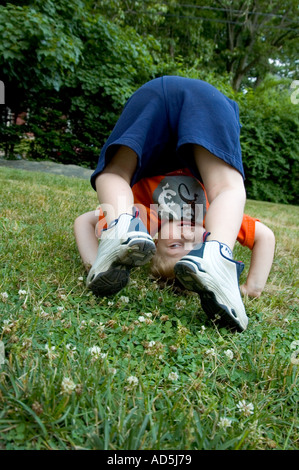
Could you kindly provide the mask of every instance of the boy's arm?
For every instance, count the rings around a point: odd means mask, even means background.
[[[97,211],[91,211],[81,215],[77,217],[74,223],[74,229],[75,237],[78,249],[84,265],[87,271],[92,266],[96,258],[98,249],[98,238],[96,237],[95,230],[96,225],[99,220],[99,217]]]
[[[257,220],[255,223],[255,234],[254,243],[251,256],[251,261],[247,279],[245,283],[239,287],[241,292],[251,297],[259,297],[264,289],[272,264],[274,255],[275,243],[275,237],[272,231],[266,226]]]

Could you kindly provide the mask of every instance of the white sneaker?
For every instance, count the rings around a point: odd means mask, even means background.
[[[150,261],[156,250],[155,244],[152,238],[148,233],[137,212],[134,216],[127,214],[123,214],[111,224],[107,229],[102,231],[97,257],[89,272],[86,283],[87,287],[91,289],[96,296],[107,296],[116,293],[126,286],[129,280],[130,268],[143,265]]]
[[[240,331],[244,331],[247,328],[248,320],[242,300],[239,288],[239,277],[244,268],[244,264],[231,259],[229,254],[230,250],[227,246],[216,241],[207,241],[198,245],[178,262],[176,264],[174,269],[177,278],[186,289],[197,292],[200,296],[202,307],[206,314],[214,320],[218,317],[221,323],[227,324],[236,328]]]

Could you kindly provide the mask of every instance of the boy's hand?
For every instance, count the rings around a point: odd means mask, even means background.
[[[246,283],[242,285],[241,284],[240,289],[241,292],[245,297],[246,295],[253,298],[257,298],[261,296],[262,290],[255,289],[249,286]]]
[[[275,246],[275,237],[272,231],[266,226],[260,222],[256,222],[255,229],[255,240],[252,252],[250,266],[246,282],[240,286],[241,293],[250,297],[256,298],[260,297],[266,283],[272,264]]]

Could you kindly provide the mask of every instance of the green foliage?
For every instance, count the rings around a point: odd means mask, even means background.
[[[94,167],[103,144],[115,124],[125,102],[136,89],[150,79],[163,75],[179,75],[206,80],[239,103],[243,127],[241,137],[248,195],[252,198],[296,203],[298,172],[298,105],[292,104],[288,95],[289,81],[284,84],[266,78],[268,72],[278,72],[283,76],[291,76],[296,69],[296,54],[295,41],[298,34],[294,20],[296,2],[289,0],[268,3],[261,0],[257,2],[217,2],[210,4],[191,0],[186,6],[177,1],[137,0],[116,1],[64,0],[25,0],[6,2],[0,8],[0,78],[5,84],[6,107],[1,114],[0,127],[0,148],[7,158],[26,153],[28,158],[48,159]],[[23,111],[28,111],[26,123],[20,127],[15,124],[16,117]],[[10,127],[6,126],[8,108],[15,119]]]
[[[1,69],[4,78],[8,75],[9,79],[8,83],[9,87],[13,78],[14,92],[23,87],[27,91],[40,91],[41,87],[59,90],[67,71],[74,71],[74,66],[78,63],[82,46],[80,38],[73,34],[68,26],[68,20],[59,14],[59,10],[51,0],[44,2],[33,2],[29,5],[21,6],[10,4],[0,7],[0,30],[2,39],[0,47]],[[68,2],[59,1],[60,9],[64,6],[63,13],[72,11],[75,16],[72,21],[76,20],[82,9],[83,3],[79,0],[74,0],[68,8]],[[17,86],[21,80],[22,86]]]
[[[278,73],[282,76],[288,76],[298,70],[297,51],[298,33],[298,2],[294,0],[274,0],[270,2],[263,0],[217,0],[211,3],[204,0],[191,0],[187,2],[155,0],[124,0],[114,1],[104,0],[100,2],[94,2],[94,7],[107,17],[123,26],[129,25],[134,27],[138,33],[148,32],[158,39],[161,44],[164,56],[171,60],[183,56],[185,65],[189,68],[197,60],[200,70],[204,68],[218,75],[229,73],[231,84],[235,90],[239,90],[245,85],[250,85],[248,78],[254,78],[258,84],[269,73]]]
[[[241,133],[241,140],[244,166],[247,177],[246,185],[248,197],[254,199],[297,204],[299,189],[299,141],[298,137],[299,133],[298,107],[291,102],[289,92],[290,82],[269,78],[254,92],[249,89],[247,94],[241,98],[240,94],[241,122],[243,126]]]
[[[33,132],[36,138],[32,143],[30,156],[42,158],[55,158],[65,162],[94,164],[104,140],[114,125],[123,105],[136,88],[155,75],[156,68],[149,48],[154,51],[160,47],[153,37],[142,38],[130,27],[121,28],[105,19],[102,15],[89,12],[80,0],[69,3],[64,1],[54,2],[48,0],[44,2],[31,2],[25,6],[9,5],[0,8],[0,30],[4,35],[4,39],[0,46],[0,65],[2,72],[1,78],[6,86],[6,103],[17,117],[20,111],[29,110],[29,116],[22,132]]]
[[[15,148],[19,143],[22,138],[22,131],[19,126],[13,125],[8,127],[2,123],[0,123],[0,137],[1,147],[5,153],[6,159],[15,159]]]

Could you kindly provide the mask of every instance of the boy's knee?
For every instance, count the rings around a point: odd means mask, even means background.
[[[124,179],[125,179],[129,184],[136,169],[137,167],[137,159],[138,159],[137,155],[131,148],[124,146],[120,146],[115,154],[111,159],[102,172],[99,176],[103,175],[106,173],[114,174],[118,175]]]
[[[215,199],[220,195],[225,193],[229,193],[234,194],[236,199],[240,203],[245,203],[246,199],[246,192],[242,176],[239,174],[240,178],[235,178],[223,180],[219,179],[214,183],[211,184],[210,187],[206,188],[207,193],[209,202],[211,202]]]

